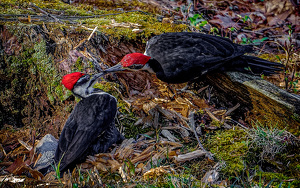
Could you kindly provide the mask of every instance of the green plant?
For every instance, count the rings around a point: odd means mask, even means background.
[[[245,23],[248,21],[252,21],[250,17],[247,15],[245,15],[245,16],[241,18],[244,24]]]
[[[299,88],[297,88],[298,83],[300,79],[300,72],[296,72],[297,66],[297,61],[299,61],[299,55],[296,54],[299,53],[299,49],[294,45],[295,41],[293,39],[293,31],[291,27],[291,25],[288,25],[289,30],[288,32],[288,36],[287,40],[284,41],[284,45],[279,44],[281,43],[275,42],[279,47],[285,51],[285,58],[284,60],[277,55],[276,57],[279,61],[281,63],[285,65],[284,74],[285,89],[288,91],[291,90],[296,93],[297,92],[299,92]]]
[[[224,161],[225,165],[221,168],[221,172],[222,172],[224,176],[228,176],[233,175],[236,173],[240,173],[245,169],[246,165],[244,161],[244,159],[246,155],[248,150],[248,146],[245,142],[246,138],[246,134],[245,130],[238,128],[234,128],[236,129],[223,131],[218,131],[208,139],[207,138],[207,143],[205,143],[205,148],[210,148],[210,152],[214,155],[216,159],[220,161]]]
[[[251,129],[246,133],[248,133],[249,143],[249,148],[258,149],[260,153],[260,158],[263,159],[266,157],[273,159],[276,154],[279,153],[285,149],[288,144],[287,139],[285,138],[289,137],[288,131],[276,129],[276,124],[274,128],[270,127],[263,127],[261,123],[260,122],[256,122],[253,129]]]
[[[253,187],[253,177],[254,177],[253,173],[255,174],[256,172],[255,170],[252,174],[251,174],[249,170],[245,170],[245,171],[239,174],[240,173],[235,172],[235,176],[232,176],[227,179],[233,183],[229,186],[231,187],[235,187],[237,185],[242,185],[242,187]]]
[[[188,21],[189,19],[192,26],[196,26],[201,20],[200,19],[199,20],[200,16],[199,14],[194,14],[193,16],[188,18]]]
[[[72,182],[72,187],[74,188],[83,187],[87,185],[88,185],[88,184],[90,181],[90,173],[85,173],[87,174],[86,178],[85,176],[82,172],[81,169],[81,165],[78,169],[77,167],[78,174],[78,178],[76,182],[76,178],[73,184]]]
[[[136,168],[135,170],[136,166],[130,161],[132,160],[128,159],[128,163],[126,162],[125,161],[125,166],[128,167],[124,169],[127,170],[128,168],[129,172],[129,173],[127,172],[125,173],[129,174],[130,172],[131,175],[135,175]]]
[[[250,170],[248,169],[243,172],[244,173],[235,173],[235,176],[231,176],[228,180],[232,182],[230,185],[230,187],[239,187],[248,188],[252,187],[259,188],[266,188],[275,187],[280,188],[283,186],[285,187],[286,185],[283,180],[280,180],[280,178],[273,178],[270,180],[268,180],[267,176],[263,172],[258,170],[258,167],[254,167],[256,168]],[[289,188],[291,186],[291,182],[289,182],[288,185]]]
[[[58,183],[62,183],[61,178],[60,169],[61,161],[64,156],[65,153],[64,153],[56,166],[55,161],[53,166],[51,163],[51,165],[53,168],[55,172],[55,173],[54,177],[60,182]]]
[[[216,33],[220,33],[219,32],[218,28],[214,27],[213,26],[210,30],[210,31],[214,36]]]
[[[261,39],[257,39],[253,40],[249,38],[244,37],[243,39],[242,37],[242,44],[246,44],[259,45],[263,42],[269,39],[268,37],[264,37]]]

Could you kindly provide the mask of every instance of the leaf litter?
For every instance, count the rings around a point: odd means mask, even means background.
[[[190,152],[181,152],[184,146],[179,140],[190,142],[194,141],[193,132],[189,124],[189,115],[192,111],[196,111],[201,114],[201,118],[196,118],[197,124],[205,127],[196,127],[198,133],[201,137],[201,129],[206,131],[222,128],[230,128],[230,113],[238,108],[239,104],[226,110],[222,109],[218,109],[210,105],[206,100],[192,94],[186,93],[177,96],[175,88],[182,88],[181,84],[168,86],[164,83],[146,74],[139,77],[137,74],[126,74],[134,80],[138,80],[146,78],[147,84],[142,86],[137,82],[128,83],[122,76],[118,76],[119,80],[125,87],[129,97],[121,96],[123,101],[125,101],[136,114],[139,114],[138,120],[135,125],[153,126],[156,130],[143,135],[138,139],[129,138],[123,141],[121,145],[117,146],[108,153],[101,153],[94,156],[89,156],[85,163],[81,163],[81,169],[89,172],[98,185],[102,185],[100,174],[108,174],[115,173],[119,174],[124,182],[128,181],[132,175],[137,175],[142,178],[147,179],[153,179],[171,173],[175,174],[179,172],[175,168],[181,163],[205,156],[205,152],[196,148]],[[270,0],[266,4],[256,3],[254,7],[249,6],[246,2],[235,2],[240,8],[241,13],[237,13],[228,7],[221,10],[216,10],[216,12],[209,21],[210,24],[217,25],[223,29],[228,29],[232,28],[239,29],[246,27],[250,28],[251,34],[247,33],[247,30],[243,30],[242,34],[247,37],[252,38],[256,38],[266,33],[272,36],[278,35],[285,37],[278,28],[282,25],[284,20],[289,20],[299,31],[299,16],[292,13],[293,8],[289,1],[284,1],[285,6],[279,6],[278,0]],[[34,148],[36,144],[33,137],[30,129],[22,129],[14,132],[8,128],[0,133],[2,155],[1,153],[2,166],[7,166],[6,171],[16,175],[20,175],[27,171],[35,180],[40,180],[44,178],[41,173],[32,169],[31,165],[33,165],[37,159]],[[168,11],[180,5],[179,3],[160,1],[150,1]],[[102,27],[127,27],[135,29],[139,29],[140,25],[133,23],[118,23],[112,20],[111,24]],[[24,179],[6,175],[0,177],[1,181],[22,182]],[[208,4],[212,3],[220,8],[217,1],[204,1],[203,7],[208,8]],[[161,160],[171,160],[170,165],[164,166],[160,166]],[[87,57],[89,52],[77,52],[83,57]],[[198,93],[207,91],[209,86],[204,86]],[[161,127],[162,123],[157,121],[159,118],[164,120],[166,126]],[[212,171],[207,176],[217,176],[216,171]],[[70,180],[64,178],[63,182],[70,185]],[[212,123],[213,121],[218,122],[220,127]],[[241,17],[246,18],[250,18],[242,22]],[[178,17],[185,17],[184,12]],[[287,42],[283,41],[278,43],[284,44]],[[194,7],[199,8],[199,3]],[[298,82],[295,87],[300,87]],[[154,135],[158,130],[159,134]],[[92,169],[92,173],[87,170]],[[263,15],[259,12],[265,12]],[[124,49],[128,48],[124,45]]]

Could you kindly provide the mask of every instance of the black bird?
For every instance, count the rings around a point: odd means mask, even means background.
[[[100,73],[92,76],[78,72],[76,72],[64,76],[61,83],[68,89],[72,91],[75,95],[81,97],[82,99],[75,107],[68,119],[64,127],[60,136],[58,145],[54,159],[57,166],[60,161],[60,172],[66,172],[68,169],[72,170],[77,164],[85,161],[87,155],[93,155],[97,153],[106,152],[109,147],[113,144],[121,141],[125,138],[120,133],[115,126],[114,120],[117,110],[117,102],[116,98],[109,94],[102,91],[103,90],[92,88],[98,78],[104,74]]]
[[[257,57],[244,55],[246,53],[252,52],[252,46],[235,44],[229,39],[221,37],[198,33],[184,32],[178,33],[166,33],[153,37],[147,42],[145,54],[137,53],[131,53],[124,56],[120,63],[104,71],[107,72],[112,72],[128,70],[146,70],[151,73],[155,73],[158,79],[168,83],[182,83],[194,80],[194,79],[211,72],[216,71],[222,72],[227,71],[235,71],[258,74],[270,75],[282,70],[283,65],[278,63],[271,62]]]

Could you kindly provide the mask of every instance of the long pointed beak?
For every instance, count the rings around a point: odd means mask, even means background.
[[[93,77],[95,80],[99,78],[104,76],[106,73],[104,72],[99,72],[101,73],[94,74]]]
[[[117,72],[127,70],[126,68],[122,68],[124,67],[120,64],[122,63],[119,63],[114,66],[102,71],[103,72],[98,73],[93,75],[93,80],[97,80],[98,78],[102,77],[107,74],[111,72]]]
[[[124,68],[121,64],[122,63],[119,63],[114,66],[107,69],[103,71],[104,73],[113,72],[117,72],[126,70],[128,70]]]

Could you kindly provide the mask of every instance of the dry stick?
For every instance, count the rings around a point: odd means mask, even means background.
[[[215,116],[214,115],[213,113],[209,111],[210,110],[206,108],[205,110],[206,112],[210,117],[211,118],[216,121],[222,123],[225,127],[226,128],[231,128],[231,126],[224,122],[220,120]]]
[[[225,116],[229,115],[231,113],[239,107],[240,105],[241,104],[237,103],[238,104],[233,107],[229,109],[227,110],[229,111],[225,111],[227,112],[223,115]]]
[[[42,13],[48,16],[49,17],[53,18],[55,21],[63,24],[65,22],[63,22],[59,19],[53,15],[45,11],[34,4],[32,3],[30,3],[30,6],[32,6],[36,8]]]
[[[90,35],[87,40],[89,41],[90,40],[92,36],[95,32],[97,30],[97,26],[96,26]]]
[[[229,121],[231,121],[237,124],[243,128],[245,129],[249,129],[250,128],[246,127],[237,121],[236,121],[232,119]]]
[[[148,13],[143,11],[137,10],[125,11],[118,13],[107,14],[90,16],[55,16],[52,14],[48,13],[42,9],[35,5],[31,3],[30,5],[36,8],[41,12],[47,16],[53,18],[56,22],[65,23],[60,20],[63,19],[72,19],[70,20],[79,19],[96,18],[110,16],[112,16],[127,13],[134,12],[138,12],[149,15],[152,13]],[[16,18],[5,18],[8,17],[26,17],[29,15],[27,14],[20,14],[16,15],[10,14],[6,14],[8,15],[0,15],[0,20],[7,21],[15,21],[18,19]],[[31,15],[30,16],[35,18],[36,19],[43,18],[46,16]]]
[[[82,54],[92,62],[95,68],[98,72],[102,72],[102,68],[100,66],[98,61],[85,49],[84,51],[81,51]],[[83,44],[87,41],[91,41],[90,40],[95,32],[96,32],[97,28],[97,26],[96,26],[88,38],[88,39],[85,40],[76,46],[75,49],[82,45]]]
[[[99,65],[98,61],[94,58],[92,57],[94,56],[90,55],[92,58],[92,60],[91,60],[96,68],[98,72],[102,72],[102,70],[100,66]],[[88,38],[87,41],[91,41],[90,40],[95,32],[96,32],[98,27],[96,26]],[[98,46],[105,54],[106,52],[103,47],[99,44]]]
[[[194,111],[190,112],[189,116],[189,120],[190,124],[191,127],[198,142],[199,147],[205,152],[206,152],[206,156],[211,160],[213,160],[213,158],[210,152],[209,152],[205,149],[201,143],[201,142],[196,131],[194,117],[194,112],[192,112]]]

